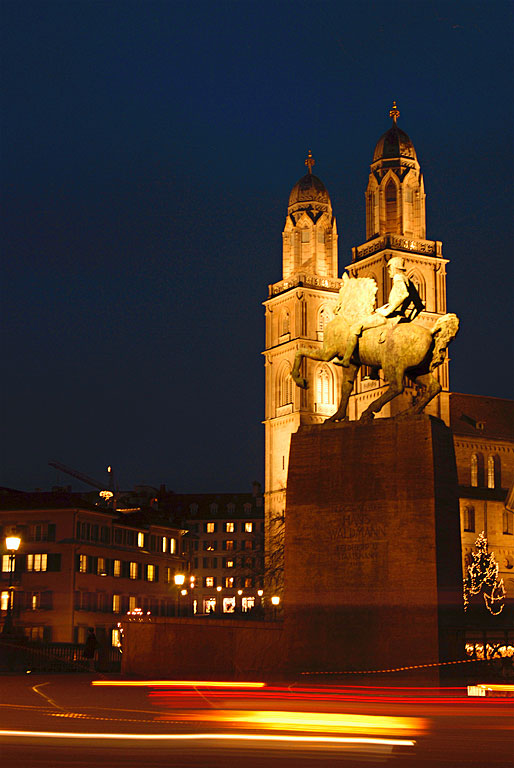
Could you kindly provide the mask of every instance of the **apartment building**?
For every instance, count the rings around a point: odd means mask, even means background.
[[[14,626],[30,639],[57,642],[84,642],[88,628],[93,628],[100,643],[119,645],[118,621],[121,615],[137,610],[157,616],[172,616],[176,614],[178,589],[174,574],[181,573],[188,577],[189,569],[188,557],[183,554],[183,530],[172,525],[154,510],[133,509],[122,511],[105,506],[90,505],[71,493],[24,493],[2,489],[0,493],[0,620],[5,621],[9,602],[9,581],[12,581]],[[12,576],[10,572],[11,562],[5,539],[13,532],[22,539],[15,556]]]
[[[264,561],[264,510],[263,495],[259,484],[255,482],[252,493],[228,494],[160,494],[159,508],[164,509],[186,529],[185,545],[190,554],[192,572],[195,577],[193,589],[189,588],[184,596],[184,609],[194,614],[208,614],[212,612],[219,614],[247,613],[264,605],[270,596],[263,593]]]

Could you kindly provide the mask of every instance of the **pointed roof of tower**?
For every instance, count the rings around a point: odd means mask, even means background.
[[[305,164],[308,168],[308,173],[297,182],[291,191],[289,198],[289,206],[300,203],[315,202],[330,204],[330,200],[329,195],[322,181],[312,173],[312,167],[315,163],[310,149]]]
[[[393,120],[392,126],[381,136],[376,145],[373,157],[373,163],[383,159],[410,158],[417,161],[417,158],[414,146],[408,135],[398,127],[397,120],[400,114],[395,102],[393,102],[393,107],[388,114]]]

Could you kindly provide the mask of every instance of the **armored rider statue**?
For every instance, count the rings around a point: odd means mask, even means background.
[[[414,284],[406,275],[405,263],[403,257],[395,256],[390,259],[387,266],[393,284],[386,304],[378,308],[370,315],[353,324],[350,329],[344,357],[341,363],[342,367],[349,367],[351,358],[357,345],[359,338],[365,330],[386,324],[389,318],[394,326],[400,322],[409,322],[415,319],[425,307]]]

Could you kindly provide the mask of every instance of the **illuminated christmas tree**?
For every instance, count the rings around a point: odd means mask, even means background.
[[[482,530],[475,543],[476,552],[472,552],[472,563],[468,566],[466,576],[464,580],[464,611],[468,608],[470,596],[479,594],[482,590],[485,604],[490,613],[494,615],[500,614],[504,606],[505,591],[503,579],[498,579],[499,566],[493,552],[489,553],[487,539]]]

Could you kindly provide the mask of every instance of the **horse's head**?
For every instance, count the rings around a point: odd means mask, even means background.
[[[344,318],[347,322],[352,323],[372,313],[374,309],[376,296],[378,287],[374,279],[369,277],[357,278],[348,277],[345,272],[339,294],[339,300],[335,310],[336,314]]]

